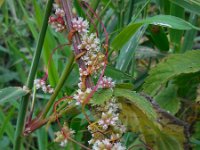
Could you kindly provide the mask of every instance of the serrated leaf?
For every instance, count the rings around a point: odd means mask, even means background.
[[[178,76],[183,74],[194,73],[200,71],[200,51],[196,50],[197,51],[190,51],[186,53],[182,54],[173,54],[168,57],[161,62],[154,68],[150,70],[149,74],[150,75],[146,78],[145,83],[143,86],[144,92],[150,94],[150,95],[154,95],[157,94],[158,90],[163,86],[171,79]]]
[[[129,90],[125,89],[121,89],[117,88],[114,91],[114,96],[119,97],[123,97],[131,101],[139,108],[143,111],[144,111],[144,112],[148,117],[152,119],[156,119],[156,117],[157,117],[155,112],[152,107],[151,104],[138,94],[136,92]]]
[[[167,88],[163,89],[155,98],[155,99],[161,108],[162,108],[168,111],[172,114],[176,114],[178,111],[180,107],[180,101],[178,97],[177,96],[177,88],[174,84],[170,84]]]
[[[18,99],[19,98],[20,98],[28,93],[29,91],[23,89],[19,87],[7,87],[9,88],[0,89],[0,104],[4,104],[3,103]]]
[[[90,103],[94,104],[95,105],[100,105],[105,103],[103,102],[105,102],[111,99],[111,98],[113,94],[113,90],[111,89],[102,89],[96,92],[95,93],[90,101]]]
[[[184,145],[187,141],[187,135],[184,134],[188,131],[187,125],[183,122],[166,112],[161,109],[160,108],[156,103],[156,102],[151,99],[149,100],[146,98],[132,91],[126,90],[116,89],[114,90],[114,94],[117,98],[118,96],[119,101],[121,104],[121,108],[120,119],[122,120],[123,124],[127,125],[128,129],[136,133],[137,133],[141,134],[139,135],[142,141],[146,143],[149,147],[155,150],[182,150],[186,147]],[[152,115],[149,114],[153,112],[154,116],[152,119]]]
[[[110,77],[114,80],[120,80],[118,81],[125,80],[133,80],[133,77],[130,75],[121,71],[122,70],[119,70],[111,66],[107,66],[105,71],[105,75]]]

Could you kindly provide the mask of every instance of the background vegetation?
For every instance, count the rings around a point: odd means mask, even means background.
[[[114,91],[114,95],[120,98],[123,110],[121,114],[129,128],[128,132],[123,137],[124,144],[131,149],[147,149],[151,147],[159,150],[200,149],[200,122],[199,118],[200,102],[200,50],[199,18],[200,12],[200,4],[199,0],[94,0],[90,1],[91,7],[98,13],[108,30],[110,43],[109,48],[109,63],[106,70],[106,75],[112,77],[117,83],[117,87]],[[44,16],[44,12],[47,1],[22,0],[0,0],[0,89],[0,149],[8,150],[12,148],[15,141],[14,136],[16,128],[16,123],[19,112],[20,98],[27,93],[22,88],[26,83],[32,60],[41,29]],[[45,150],[61,149],[58,143],[53,143],[54,134],[59,128],[56,121],[37,130],[25,138],[22,149]],[[67,42],[67,33],[57,33],[48,27],[44,42],[36,78],[41,78],[44,74],[51,51],[56,47]],[[49,68],[49,82],[53,88],[56,86],[65,67],[68,62],[72,52],[70,46],[66,46],[61,50],[56,51]],[[71,128],[76,131],[75,138],[76,140],[86,144],[90,135],[86,130],[88,124],[81,112],[76,111],[65,114],[61,119],[62,122],[66,120]],[[79,77],[78,66],[73,63],[70,74],[59,93],[58,98],[61,98],[65,94],[71,95],[77,87]],[[50,95],[37,93],[33,116],[36,116],[44,107],[50,98]],[[80,7],[77,0],[73,1],[78,14],[84,17],[86,16]],[[65,149],[80,149],[79,145],[70,142]],[[96,20],[101,39],[104,39],[102,28]],[[103,97],[109,97],[109,91],[102,93],[96,93]],[[131,105],[126,104],[123,99],[129,100]],[[96,99],[97,103],[101,100]],[[152,128],[146,128],[147,125]]]

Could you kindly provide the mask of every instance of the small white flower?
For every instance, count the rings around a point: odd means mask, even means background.
[[[78,45],[78,48],[81,49],[86,49],[88,51],[99,51],[100,49],[100,41],[96,36],[96,35],[92,33],[93,34],[87,35],[88,34],[83,35],[81,40],[82,40],[80,45]]]
[[[66,146],[68,141],[65,139],[62,141],[61,141],[60,145],[61,147],[65,147]]]
[[[115,82],[112,81],[112,78],[104,76],[100,82],[99,87],[100,88],[111,88],[115,87]]]
[[[111,150],[125,150],[127,149],[123,146],[122,145],[119,141],[118,143],[114,143],[113,148],[112,146]]]
[[[89,24],[87,20],[85,20],[81,17],[77,17],[79,18],[73,18],[72,21],[72,27],[77,31],[80,33],[87,33],[88,31]]]
[[[105,131],[107,129],[109,125],[114,126],[116,125],[118,120],[118,115],[120,114],[115,114],[111,112],[113,111],[110,111],[106,113],[102,112],[102,116],[100,120],[98,122],[99,125],[102,126],[102,127]]]
[[[92,90],[91,88],[87,88],[84,92],[82,91],[80,90],[82,89],[78,89],[77,92],[73,97],[76,101],[76,105],[79,105],[84,102],[84,101],[87,97],[89,93],[90,94]]]
[[[55,15],[63,17],[65,16],[65,14],[64,10],[60,8],[56,8],[56,10]]]
[[[42,87],[42,91],[45,93],[47,93],[47,89],[46,85],[43,85]]]

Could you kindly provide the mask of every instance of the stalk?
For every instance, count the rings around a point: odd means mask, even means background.
[[[71,0],[61,0],[61,3],[63,7],[64,13],[65,11],[66,25],[69,32],[72,31],[72,25],[71,21],[74,16],[73,16],[72,9],[72,5]],[[81,44],[81,40],[80,37],[78,33],[75,33],[73,37],[72,43],[74,50],[75,55],[77,56],[83,51],[78,49],[78,45]],[[86,86],[87,88],[91,88],[93,85],[92,81],[90,76],[86,77]],[[82,68],[84,71],[86,68],[86,67],[82,59],[77,59],[79,60],[76,60],[80,68]]]
[[[27,81],[26,86],[28,89],[32,89],[34,79],[38,65],[41,54],[42,48],[44,41],[45,36],[48,24],[48,19],[50,15],[52,9],[52,5],[54,1],[53,0],[49,0],[47,3],[45,11],[45,15],[43,21],[41,32],[40,31],[39,37],[33,59],[28,77]],[[25,123],[25,119],[27,112],[28,105],[30,93],[26,95],[21,99],[21,101],[19,111],[19,115],[18,115],[16,128],[15,137],[14,150],[20,150],[20,149],[22,142],[23,137],[22,135],[24,128]]]
[[[44,109],[43,113],[42,114],[42,118],[44,119],[49,111],[51,107],[55,101],[58,94],[60,90],[65,82],[65,81],[70,73],[72,64],[73,64],[74,60],[74,54],[72,54],[69,59],[69,61],[64,70],[60,78],[60,80],[59,80],[54,92],[51,97]]]

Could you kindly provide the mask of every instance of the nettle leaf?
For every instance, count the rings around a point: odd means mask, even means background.
[[[117,81],[126,80],[133,80],[133,77],[132,76],[128,74],[123,72],[123,71],[117,69],[111,66],[107,66],[105,71],[105,75],[110,77],[114,80],[119,80]]]
[[[25,90],[19,87],[7,87],[9,88],[0,89],[0,104],[4,104],[3,103],[18,99],[19,98],[20,98],[25,95],[30,91],[26,90]]]
[[[140,133],[140,138],[150,147],[155,150],[174,150],[174,149],[178,150],[182,150],[187,147],[187,145],[183,145],[187,142],[187,135],[185,135],[188,129],[187,124],[186,124],[168,113],[164,111],[157,105],[155,101],[148,97],[145,97],[140,95],[133,91],[122,89],[115,89],[114,91],[114,95],[118,98],[121,105],[122,110],[120,114],[120,117],[123,123],[127,125],[128,129],[132,131],[133,132]]]
[[[118,50],[122,48],[124,44],[126,44],[130,39],[138,30],[141,26],[146,25],[152,24],[155,25],[167,27],[174,29],[183,30],[188,30],[193,29],[200,30],[200,28],[199,28],[184,20],[180,18],[174,16],[168,15],[158,15],[156,16],[147,18],[143,20],[137,22],[131,23],[120,32],[112,42],[111,45],[114,49]]]
[[[157,118],[156,114],[152,107],[150,102],[146,101],[145,98],[144,98],[140,96],[134,91],[129,90],[125,89],[121,89],[117,88],[114,91],[114,96],[117,97],[123,97],[133,102],[136,106],[142,110],[144,114],[146,114],[149,118],[153,120]]]
[[[161,108],[165,109],[166,110],[172,114],[176,114],[180,108],[180,100],[177,96],[177,88],[174,84],[170,84],[168,87],[162,90],[161,91],[155,98],[155,99]]]
[[[180,75],[185,74],[194,73],[200,71],[200,51],[196,50],[197,51],[190,51],[186,53],[182,54],[173,54],[168,57],[161,62],[154,68],[150,70],[149,75],[146,79],[144,84],[143,87],[145,93],[152,95],[152,96],[157,94],[158,90],[168,82],[169,80],[174,78]]]
[[[111,98],[113,94],[113,90],[111,89],[101,89],[96,92],[95,93],[90,101],[90,103],[92,103],[94,105],[100,105],[105,103],[103,102],[105,102],[111,99]]]

